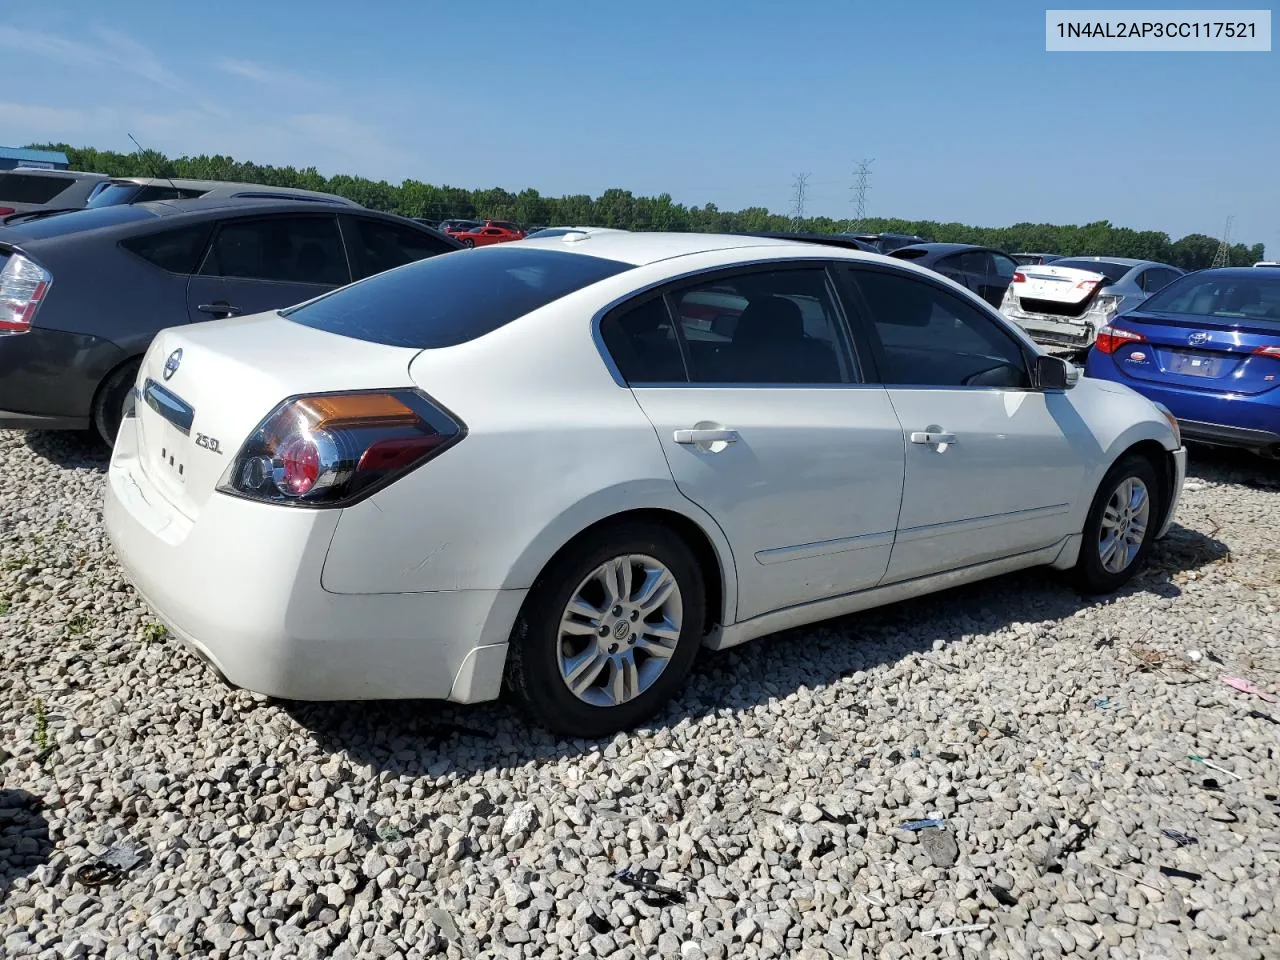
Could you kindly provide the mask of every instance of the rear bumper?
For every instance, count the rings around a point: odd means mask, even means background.
[[[37,327],[26,333],[0,336],[0,429],[83,429],[89,426],[94,395],[104,376],[126,357],[110,340]]]
[[[1187,439],[1209,444],[1257,449],[1280,445],[1280,432],[1179,418],[1178,422],[1183,436]]]
[[[145,475],[136,456],[135,423],[127,420],[119,434],[109,470],[104,512],[107,532],[128,578],[174,636],[193,647],[230,685],[291,700],[448,699],[469,703],[494,698],[499,694],[509,634],[526,591],[476,590],[403,594],[335,595],[321,588],[321,571],[338,518],[338,511],[284,509],[213,494],[194,523],[172,508]]]
[[[1006,317],[1026,331],[1036,342],[1046,346],[1077,350],[1088,348],[1095,341],[1097,328],[1091,320],[1028,312],[1019,307],[1005,307],[1002,311]]]

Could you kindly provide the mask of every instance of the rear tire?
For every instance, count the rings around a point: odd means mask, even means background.
[[[109,449],[113,448],[115,439],[122,421],[124,404],[130,390],[132,389],[141,365],[141,358],[123,364],[110,373],[100,386],[93,405],[92,416],[93,431],[99,441]]]
[[[1111,593],[1127,583],[1144,565],[1153,543],[1163,512],[1163,495],[1156,469],[1148,459],[1136,454],[1128,454],[1115,463],[1103,478],[1086,518],[1079,558],[1074,573],[1076,582],[1085,593],[1100,594]]]
[[[654,715],[680,689],[696,656],[704,633],[706,595],[702,573],[693,551],[676,533],[660,525],[633,522],[605,528],[562,552],[539,577],[530,592],[511,636],[506,685],[534,722],[566,737],[599,738],[633,727]]]

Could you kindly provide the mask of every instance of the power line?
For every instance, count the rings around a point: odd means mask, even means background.
[[[795,175],[793,183],[793,202],[792,219],[794,228],[799,229],[805,217],[805,207],[807,187],[810,176],[809,172]]]
[[[1223,235],[1211,265],[1213,267],[1224,267],[1230,265],[1230,234],[1234,216],[1229,214],[1226,219]]]
[[[854,170],[854,184],[852,188],[854,212],[854,218],[853,229],[858,228],[866,218],[867,194],[870,187],[869,183],[871,174],[870,165],[874,162],[874,158],[860,160]]]

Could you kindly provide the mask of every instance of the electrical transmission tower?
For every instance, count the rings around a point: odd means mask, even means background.
[[[1234,218],[1233,215],[1229,215],[1226,219],[1223,235],[1213,260],[1212,267],[1224,267],[1230,265],[1230,235],[1232,223]]]
[[[793,229],[799,230],[805,217],[805,208],[807,185],[810,174],[804,173],[795,175],[793,183],[793,198],[792,219]]]
[[[854,221],[851,229],[859,228],[866,217],[867,195],[871,173],[870,166],[874,159],[863,159],[857,163],[854,172],[854,184],[852,188],[854,212]]]

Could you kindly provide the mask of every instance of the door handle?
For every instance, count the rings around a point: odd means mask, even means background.
[[[225,301],[215,301],[217,302],[199,305],[196,309],[200,312],[213,315],[233,316],[237,316],[241,314],[241,309],[230,304]]]
[[[951,444],[956,442],[956,434],[947,432],[937,432],[919,431],[910,433],[910,442],[917,444],[936,445]]]
[[[681,445],[709,444],[717,442],[732,443],[740,439],[738,432],[730,429],[698,429],[678,429],[674,431],[674,442]]]

